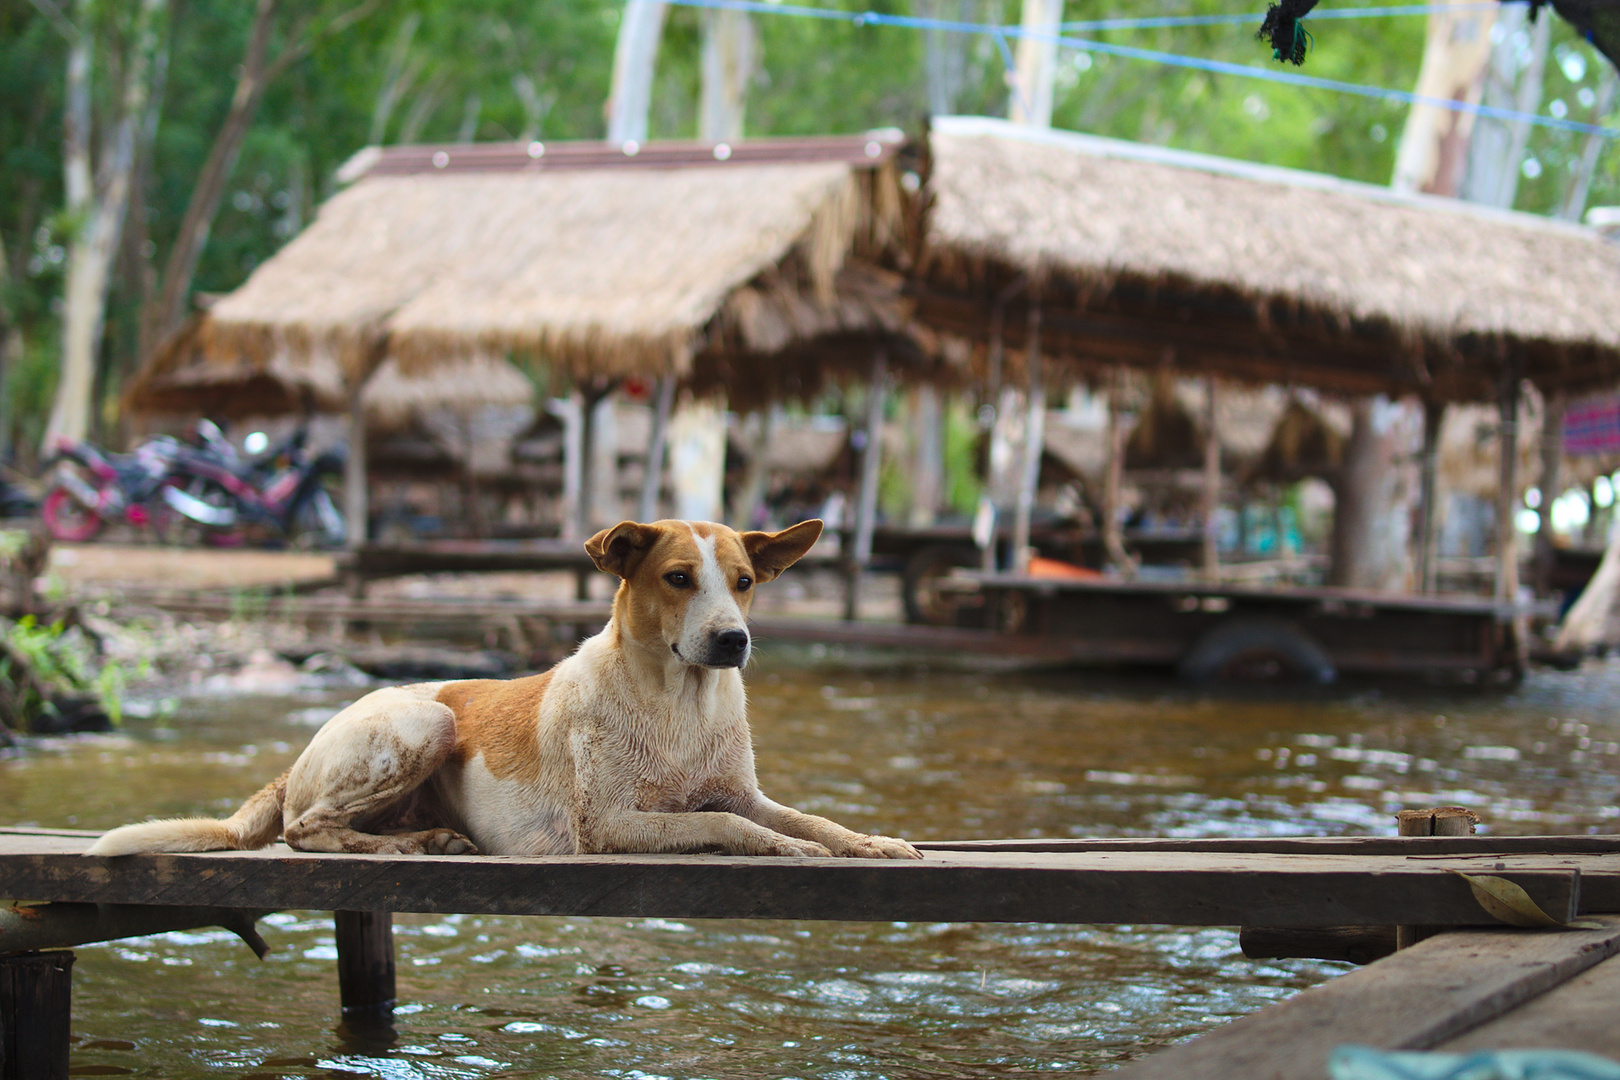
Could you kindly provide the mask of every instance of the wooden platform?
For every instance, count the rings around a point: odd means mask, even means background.
[[[394,992],[391,911],[625,917],[1215,925],[1315,928],[1423,925],[1452,931],[1123,1070],[1127,1080],[1325,1080],[1327,1053],[1344,1041],[1396,1048],[1494,1045],[1493,1024],[1508,1038],[1615,1052],[1613,1016],[1586,996],[1620,989],[1620,897],[1620,836],[1019,840],[924,843],[921,862],[678,855],[619,855],[534,858],[317,854],[275,846],[259,851],[87,858],[94,832],[0,827],[0,896],[26,902],[22,911],[0,906],[0,965],[34,962],[7,954],[205,925],[225,925],[262,950],[251,924],[269,910],[314,908],[337,913],[338,971],[345,1018],[390,1016]],[[1496,924],[1461,874],[1508,878],[1555,920],[1598,919],[1602,929],[1514,931],[1468,929]],[[40,1016],[66,1015],[67,975],[59,974],[52,1004]],[[53,1075],[66,1076],[67,1041],[55,1040]],[[36,1022],[17,1013],[13,1026]]]
[[[1499,875],[1520,884],[1548,914],[1565,921],[1581,913],[1620,912],[1620,838],[1431,838],[1354,840],[1032,841],[925,844],[923,861],[834,860],[677,855],[620,855],[544,857],[337,855],[292,851],[281,844],[261,851],[89,858],[81,855],[95,834],[69,831],[0,829],[0,895],[55,902],[626,917],[982,921],[1313,926],[1413,924],[1461,926],[1494,924],[1456,871]]]

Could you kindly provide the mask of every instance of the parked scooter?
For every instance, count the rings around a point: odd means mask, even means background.
[[[311,456],[307,449],[307,434],[302,427],[273,447],[252,447],[260,452],[244,456],[210,420],[197,423],[192,444],[183,444],[170,468],[171,482],[161,495],[165,502],[200,529],[204,540],[218,545],[244,543],[253,532],[300,547],[340,547],[346,539],[346,525],[326,486],[326,477],[343,472],[343,454],[334,450]]]
[[[89,443],[61,439],[53,448],[53,456],[46,462],[52,474],[41,504],[42,518],[55,539],[69,542],[90,540],[110,523],[124,523],[162,533],[168,525],[169,509],[160,496],[168,481],[172,465],[180,450],[180,443],[169,437],[152,438],[127,454],[109,454]]]

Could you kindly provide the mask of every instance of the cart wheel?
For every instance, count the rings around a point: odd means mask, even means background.
[[[46,494],[42,507],[42,518],[54,539],[66,542],[81,542],[90,540],[102,529],[104,521],[96,512],[86,507],[64,488],[54,487]]]
[[[920,549],[909,558],[904,569],[902,594],[907,621],[911,623],[946,626],[955,624],[959,602],[950,594],[942,593],[936,586],[955,569],[976,566],[979,561],[979,553],[975,548],[952,545],[932,545]]]
[[[1260,679],[1309,681],[1327,685],[1336,679],[1337,671],[1323,649],[1297,625],[1278,619],[1240,617],[1222,622],[1205,633],[1181,659],[1177,666],[1178,677],[1186,681],[1201,685],[1217,680],[1249,680]]]

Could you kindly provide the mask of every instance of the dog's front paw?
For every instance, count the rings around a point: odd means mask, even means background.
[[[876,835],[858,835],[837,853],[840,857],[855,858],[894,859],[922,859],[922,854],[909,843],[901,839]]]
[[[450,829],[437,829],[423,837],[423,846],[425,854],[442,855],[475,855],[479,853],[475,844],[468,838]]]
[[[827,847],[814,841],[783,836],[774,842],[766,854],[777,856],[821,858],[831,858],[835,854]]]

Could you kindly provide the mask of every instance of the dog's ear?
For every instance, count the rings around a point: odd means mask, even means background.
[[[824,523],[819,519],[811,519],[775,533],[755,531],[741,534],[741,541],[754,569],[756,581],[762,583],[767,582],[778,576],[807,553],[821,535]]]
[[[639,561],[657,542],[661,531],[656,526],[625,521],[609,529],[602,530],[584,543],[585,550],[599,569],[623,578],[630,577]]]

